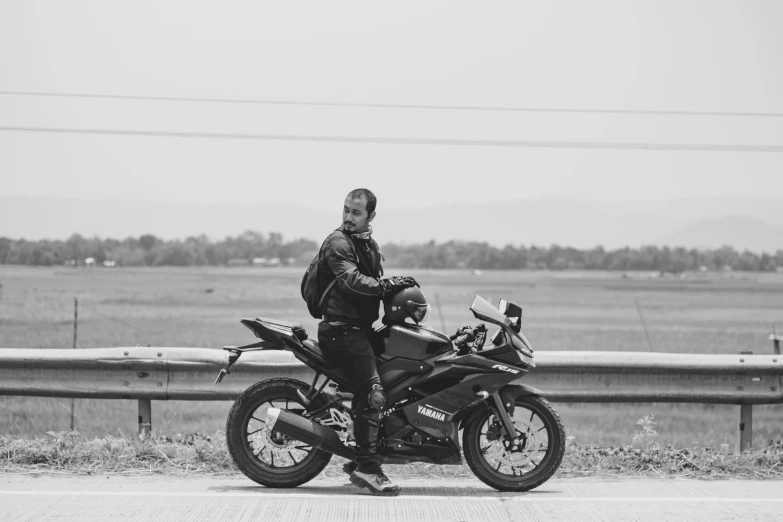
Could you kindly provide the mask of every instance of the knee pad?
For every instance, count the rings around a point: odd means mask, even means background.
[[[368,403],[371,408],[380,412],[385,408],[387,400],[385,392],[380,384],[374,384],[370,393],[368,396]]]

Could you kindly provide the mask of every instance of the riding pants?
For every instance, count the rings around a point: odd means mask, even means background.
[[[373,421],[370,417],[374,411],[370,411],[368,399],[374,385],[380,385],[374,354],[370,342],[371,329],[357,329],[348,325],[335,325],[323,322],[319,324],[318,334],[319,344],[326,358],[337,366],[350,381],[350,392],[354,394],[351,408],[354,414],[354,435],[357,446],[357,470],[363,473],[376,474],[380,472],[383,458],[372,451],[372,445],[377,441],[371,440],[369,423]],[[378,416],[374,414],[374,422],[378,423]]]

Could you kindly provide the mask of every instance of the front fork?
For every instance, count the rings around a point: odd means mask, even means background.
[[[516,428],[503,402],[503,401],[498,392],[491,393],[497,416],[499,417],[504,430],[513,446],[519,446],[522,442],[518,436]],[[512,407],[510,403],[508,407]]]

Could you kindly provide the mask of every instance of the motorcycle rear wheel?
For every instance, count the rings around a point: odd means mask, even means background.
[[[260,382],[247,389],[237,398],[228,415],[226,426],[226,439],[228,450],[235,464],[243,474],[252,480],[267,487],[280,488],[293,488],[312,480],[325,468],[331,458],[331,454],[273,431],[269,432],[266,428],[266,408],[276,407],[300,414],[306,409],[296,390],[306,394],[309,388],[307,384],[294,379],[276,378]]]
[[[516,399],[512,418],[521,444],[515,448],[508,437],[504,435],[500,420],[490,409],[468,422],[464,427],[463,442],[465,458],[470,468],[481,481],[499,491],[523,492],[536,488],[548,480],[560,466],[565,450],[565,431],[559,415],[545,399],[535,396],[524,396]]]

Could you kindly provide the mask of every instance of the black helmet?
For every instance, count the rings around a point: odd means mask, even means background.
[[[430,308],[421,289],[417,287],[409,287],[384,298],[384,315],[383,322],[386,324],[404,324],[406,319],[410,318],[417,324],[424,323],[428,317]]]

